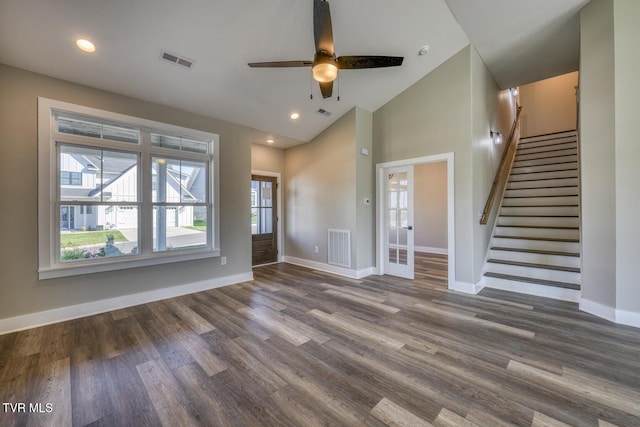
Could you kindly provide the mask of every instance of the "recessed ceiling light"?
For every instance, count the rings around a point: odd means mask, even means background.
[[[274,139],[267,139],[266,142],[270,144],[273,144],[275,142]]]
[[[76,42],[77,47],[83,51],[88,53],[92,53],[96,51],[95,45],[91,42],[85,39],[78,39]]]
[[[419,50],[418,54],[421,56],[425,55],[429,52],[430,48],[430,46],[429,45],[425,45]]]
[[[294,113],[291,113],[290,118],[293,120],[295,120],[299,118],[300,116],[300,114],[296,112],[292,112]]]

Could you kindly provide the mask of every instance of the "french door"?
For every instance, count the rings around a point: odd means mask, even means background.
[[[384,239],[384,272],[387,274],[410,279],[414,279],[414,244],[413,221],[413,166],[403,166],[385,169],[384,174],[385,190]]]
[[[269,176],[252,175],[251,186],[251,222],[252,244],[252,265],[257,265],[276,262],[278,253],[277,244],[277,178]]]

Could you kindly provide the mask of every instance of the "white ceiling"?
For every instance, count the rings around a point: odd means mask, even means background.
[[[502,87],[525,82],[534,74],[522,61],[523,46],[539,57],[533,63],[558,64],[547,66],[543,79],[555,68],[567,72],[577,68],[575,14],[588,0],[407,0],[398,3],[385,0],[330,0],[335,46],[337,55],[395,55],[406,57],[402,67],[370,70],[343,70],[334,88],[334,97],[323,100],[308,68],[274,69],[250,69],[247,62],[279,60],[311,60],[314,52],[312,25],[312,0],[0,0],[0,62],[28,70],[252,127],[253,142],[262,143],[270,136],[276,139],[275,146],[285,147],[310,140],[355,105],[373,111],[418,80],[472,41]],[[187,70],[159,60],[164,50],[194,60],[193,69]],[[80,36],[96,43],[97,51],[94,55],[81,52],[73,44]],[[553,56],[544,48],[544,35],[557,38]],[[568,65],[557,57],[561,47],[569,53]],[[424,45],[431,46],[428,54],[420,57],[417,52]],[[296,122],[289,119],[292,110],[302,115]],[[330,118],[316,112],[319,108],[332,111]],[[513,42],[502,41],[505,34],[513,35]],[[568,21],[570,26],[563,31],[560,24]],[[340,101],[335,98],[339,87]]]

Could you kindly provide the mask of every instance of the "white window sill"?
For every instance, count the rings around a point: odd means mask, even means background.
[[[111,258],[107,260],[82,264],[74,263],[62,264],[49,268],[42,268],[38,270],[39,280],[75,276],[117,270],[149,266],[200,259],[213,258],[220,256],[220,249],[213,249],[215,250],[200,251],[185,253],[169,253],[155,254],[150,257],[137,256],[118,259]]]

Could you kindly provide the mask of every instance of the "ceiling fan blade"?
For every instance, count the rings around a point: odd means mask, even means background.
[[[249,67],[257,68],[276,67],[282,68],[283,67],[309,67],[312,65],[312,61],[273,61],[271,62],[264,62],[248,63]]]
[[[331,56],[334,54],[334,46],[333,39],[331,18],[329,4],[326,0],[314,0],[313,21],[316,52],[324,51]]]
[[[319,83],[320,88],[323,98],[328,98],[332,96],[333,82],[334,81],[332,81],[324,83],[320,82]]]
[[[337,58],[338,68],[341,69],[356,69],[377,68],[399,66],[402,64],[404,57],[386,56],[342,56]]]

